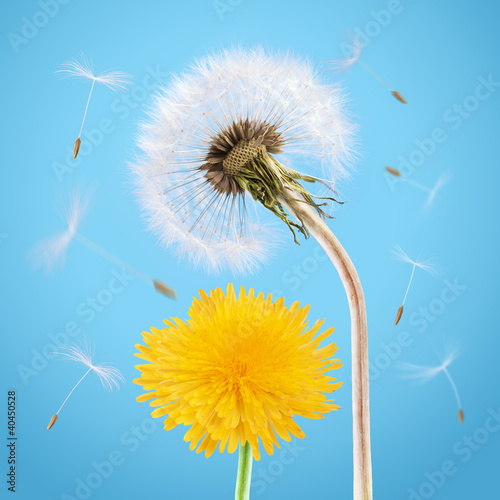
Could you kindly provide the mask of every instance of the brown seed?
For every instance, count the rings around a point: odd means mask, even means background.
[[[47,430],[51,429],[53,425],[54,425],[58,418],[58,416],[56,413],[51,419],[48,426],[47,425]]]
[[[391,93],[399,102],[404,103],[406,104],[407,102],[404,98],[400,93],[396,91],[392,91]]]
[[[460,423],[463,424],[464,420],[464,414],[462,409],[459,409],[458,414],[458,418]]]
[[[387,171],[393,175],[399,177],[401,177],[401,173],[397,170],[389,166],[387,166],[385,167],[386,171]]]
[[[399,307],[396,318],[395,323],[396,326],[399,322],[403,313],[403,309],[404,307],[403,305]]]
[[[80,147],[81,142],[80,138],[77,138],[74,145],[73,157],[74,159],[77,157]]]
[[[153,283],[156,291],[174,300],[177,300],[177,295],[176,291],[172,288],[165,285],[165,283],[160,280],[155,280],[154,278]]]

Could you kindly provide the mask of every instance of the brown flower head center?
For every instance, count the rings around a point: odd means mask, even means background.
[[[206,163],[202,165],[201,169],[206,171],[205,176],[212,186],[221,193],[237,195],[242,194],[244,190],[235,179],[241,170],[251,164],[252,161],[268,153],[275,154],[282,152],[284,141],[281,135],[274,126],[267,123],[247,119],[234,122],[221,131],[218,135],[213,137],[206,158]]]

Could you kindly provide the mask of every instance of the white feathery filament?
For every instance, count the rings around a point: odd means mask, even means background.
[[[122,90],[130,83],[128,74],[117,71],[108,71],[97,74],[94,71],[91,60],[82,53],[80,56],[62,64],[61,69],[56,72],[63,77],[68,78],[84,78],[92,81],[90,92],[88,97],[80,130],[77,138],[75,142],[73,157],[76,158],[78,154],[81,142],[81,136],[94,86],[96,82],[100,83],[113,90]]]
[[[108,364],[95,364],[93,360],[93,349],[88,341],[85,337],[82,346],[74,345],[62,346],[56,354],[63,358],[83,365],[88,368],[84,374],[72,388],[57,411],[52,418],[49,424],[48,429],[52,427],[57,420],[60,412],[68,400],[75,390],[90,372],[94,372],[98,377],[105,389],[113,390],[113,388],[119,388],[120,381],[124,381],[122,374],[116,367]]]
[[[30,254],[30,258],[35,268],[44,267],[50,273],[58,263],[64,263],[67,251],[70,244],[74,239],[93,252],[119,267],[125,270],[147,284],[153,286],[156,291],[172,299],[177,300],[177,292],[161,280],[153,278],[120,259],[115,255],[97,244],[77,231],[88,207],[90,199],[90,192],[84,192],[80,189],[70,194],[68,204],[61,199],[62,211],[68,229],[57,235],[43,240],[37,244]]]

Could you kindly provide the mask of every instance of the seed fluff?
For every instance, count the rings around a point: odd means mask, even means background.
[[[458,408],[458,418],[460,423],[463,423],[464,419],[464,413],[462,407],[458,390],[456,385],[448,369],[452,362],[455,361],[458,356],[458,352],[457,348],[452,350],[448,350],[444,359],[440,360],[440,364],[436,366],[426,366],[401,362],[399,364],[399,368],[405,372],[403,378],[415,380],[422,384],[424,384],[432,380],[439,374],[444,373],[449,381],[454,393]]]
[[[339,71],[344,71],[350,68],[356,63],[358,63],[386,88],[387,88],[395,99],[404,104],[408,104],[406,100],[398,91],[394,90],[367,64],[360,58],[361,54],[361,47],[357,40],[353,40],[351,43],[351,57],[341,60],[334,60],[325,62],[324,66],[328,69]]]
[[[68,248],[71,242],[75,240],[82,244],[90,250],[117,266],[125,270],[142,281],[154,287],[156,291],[172,299],[177,300],[177,294],[175,290],[167,285],[161,280],[153,278],[120,259],[115,255],[78,232],[78,228],[87,210],[91,196],[90,190],[78,189],[69,195],[69,203],[59,194],[59,203],[68,229],[52,237],[46,238],[39,242],[30,253],[29,257],[35,269],[43,266],[49,273],[59,264],[64,264]]]
[[[96,82],[106,86],[115,91],[122,90],[130,83],[129,79],[130,75],[117,71],[108,71],[97,74],[94,71],[91,60],[82,53],[80,56],[62,64],[61,69],[55,72],[67,78],[81,78],[93,81],[86,104],[85,110],[78,137],[75,142],[73,154],[73,158],[77,157],[81,143],[80,139],[87,113],[94,86]]]
[[[412,270],[409,281],[402,304],[398,309],[395,321],[395,325],[398,324],[402,316],[405,302],[409,292],[413,279],[415,271],[417,267],[424,271],[436,276],[442,275],[436,263],[435,259],[419,260],[420,256],[415,260],[412,259],[397,245],[392,252],[395,258],[401,261],[412,265]]]
[[[388,173],[397,178],[401,181],[409,184],[424,192],[429,193],[424,206],[424,209],[428,209],[432,204],[435,198],[438,191],[447,183],[453,178],[448,172],[440,176],[437,181],[433,188],[429,188],[413,180],[408,177],[402,175],[400,171],[396,169],[386,165],[385,169]]]
[[[85,373],[73,387],[57,411],[52,417],[47,428],[48,431],[55,423],[61,410],[72,394],[78,386],[91,371],[97,375],[103,387],[108,390],[119,389],[119,383],[124,381],[122,374],[116,367],[106,363],[96,364],[94,361],[94,348],[85,336],[81,346],[77,345],[68,345],[60,348],[56,353],[60,358],[75,362],[83,365],[88,369]]]

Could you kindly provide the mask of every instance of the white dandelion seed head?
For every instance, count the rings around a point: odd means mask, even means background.
[[[84,190],[80,188],[69,195],[68,200],[64,200],[62,196],[58,194],[58,199],[63,218],[67,226],[64,231],[52,237],[46,238],[39,242],[30,253],[28,257],[35,269],[43,267],[50,273],[58,264],[64,265],[67,250],[77,231],[79,225],[88,208],[92,190]]]
[[[65,78],[82,78],[92,80],[102,84],[113,90],[122,90],[131,83],[129,79],[131,75],[118,71],[107,71],[96,74],[93,68],[92,61],[87,56],[82,53],[77,57],[60,65],[61,69],[55,72]]]
[[[395,258],[400,261],[408,263],[417,267],[437,277],[442,277],[443,275],[442,271],[439,269],[439,265],[436,259],[432,258],[424,260],[421,260],[419,256],[416,261],[412,259],[404,252],[400,246],[395,246],[392,252]]]
[[[81,364],[90,369],[97,375],[104,388],[111,391],[115,388],[119,389],[120,382],[124,382],[124,377],[118,369],[109,363],[105,363],[95,364],[94,359],[94,354],[95,348],[85,336],[80,345],[69,345],[60,347],[55,354],[61,358]]]
[[[268,256],[274,240],[278,240],[276,228],[270,228],[266,213],[243,189],[240,193],[221,172],[213,174],[207,166],[213,163],[208,154],[217,155],[215,142],[224,136],[227,144],[234,144],[234,138],[262,141],[268,151],[291,169],[326,178],[331,184],[347,176],[347,169],[353,159],[355,126],[347,119],[344,108],[346,97],[338,87],[323,82],[308,62],[288,53],[268,53],[261,48],[249,49],[235,48],[198,60],[186,73],[173,78],[171,85],[156,96],[149,112],[149,121],[142,125],[138,143],[142,155],[131,165],[142,209],[152,231],[158,235],[161,245],[177,247],[177,254],[188,256],[194,265],[213,271],[228,269],[243,272],[253,271]],[[235,130],[236,124],[241,124],[240,133]]]

